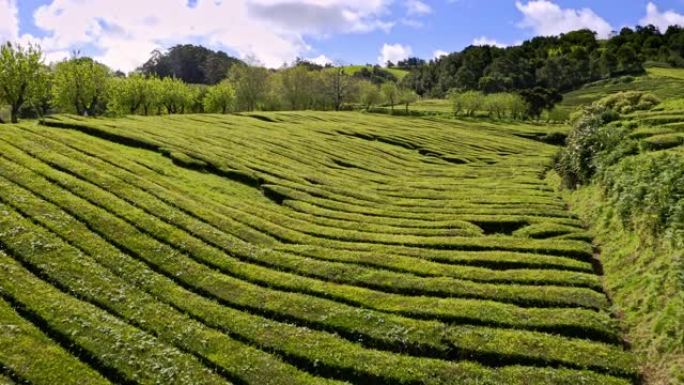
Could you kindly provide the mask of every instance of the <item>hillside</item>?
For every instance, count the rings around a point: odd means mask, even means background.
[[[409,74],[408,70],[397,68],[388,68],[384,67],[381,69],[390,73],[395,76],[398,80],[402,80],[405,76]],[[372,66],[368,65],[353,65],[344,67],[345,72],[349,75],[353,75],[359,71],[364,68],[372,69]]]
[[[588,84],[577,90],[564,94],[563,101],[556,107],[559,109],[568,113],[574,111],[577,107],[590,104],[595,101],[609,94],[626,91],[639,91],[650,92],[662,99],[684,98],[684,69],[678,68],[664,68],[652,67],[647,69],[646,75],[640,76],[628,76],[603,80]]]
[[[610,313],[589,235],[543,177],[556,148],[532,139],[542,128],[520,124],[471,123],[351,113],[282,112],[225,116],[203,115],[95,120],[63,115],[49,119],[45,127],[32,122],[2,126],[0,142],[0,324],[13,326],[0,332],[0,376],[34,384],[176,383],[181,384],[486,384],[632,384],[638,377],[635,358],[623,349],[620,327]]]

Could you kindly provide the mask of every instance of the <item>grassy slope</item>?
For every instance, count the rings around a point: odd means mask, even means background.
[[[453,114],[453,107],[451,103],[448,99],[423,99],[413,103],[410,107],[410,109],[416,111],[421,111],[441,113],[451,115]]]
[[[3,127],[0,137],[0,278],[4,301],[17,310],[30,331],[25,354],[38,355],[45,343],[66,349],[73,357],[55,355],[55,362],[88,362],[83,375],[104,376],[106,382],[294,384],[381,383],[471,384],[628,384],[636,375],[633,357],[619,346],[620,335],[591,264],[592,253],[585,230],[540,177],[555,147],[517,136],[538,133],[542,127],[393,117],[353,113],[251,113],[228,117],[208,115],[92,120],[64,116],[50,121],[51,125],[76,128],[64,130],[27,123]],[[3,373],[41,385],[49,375],[44,366],[27,364],[22,352],[9,357],[0,355]]]
[[[571,112],[576,108],[582,105],[587,105],[609,94],[624,91],[642,91],[651,92],[662,99],[668,99],[684,97],[684,69],[649,68],[644,76],[609,79],[588,84],[577,90],[565,94],[563,101],[557,106],[561,110]]]
[[[630,230],[625,228],[617,216],[604,203],[600,189],[596,186],[590,186],[568,195],[570,203],[589,223],[593,223],[592,230],[601,249],[601,258],[605,271],[605,281],[607,289],[611,293],[615,308],[627,329],[627,338],[636,353],[641,356],[642,368],[649,384],[672,385],[684,383],[684,291],[682,287],[682,277],[684,265],[681,249],[675,249],[666,242],[658,239],[645,240]]]
[[[671,385],[684,383],[684,257],[681,250],[674,247],[667,241],[637,234],[632,230],[626,229],[603,197],[601,189],[594,185],[566,194],[566,198],[586,222],[592,224],[592,231],[602,250],[602,260],[606,276],[606,285],[614,302],[615,311],[620,314],[627,329],[627,337],[636,352],[640,355],[644,373],[649,384]],[[595,84],[569,94],[563,104],[568,108],[592,101],[613,92],[635,90],[651,91],[663,99],[663,103],[652,111],[635,113],[624,117],[625,124],[631,124],[635,127],[630,136],[640,139],[642,149],[653,151],[664,150],[684,156],[684,70],[667,68],[648,68],[648,76],[637,78],[633,83],[607,82]],[[648,154],[635,155],[642,158]]]

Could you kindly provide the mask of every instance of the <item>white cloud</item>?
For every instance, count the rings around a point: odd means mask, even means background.
[[[531,28],[537,35],[556,35],[574,30],[587,28],[597,32],[598,36],[602,38],[608,37],[612,30],[612,28],[609,23],[588,8],[577,9],[563,8],[552,2],[547,0],[533,0],[526,3],[516,2],[516,7],[525,16],[519,26],[525,28]]]
[[[656,5],[649,1],[646,11],[646,16],[640,20],[640,25],[647,25],[651,24],[656,26],[663,32],[665,32],[669,26],[674,25],[684,26],[684,15],[671,10],[660,12]]]
[[[322,54],[318,56],[311,58],[307,58],[306,60],[312,63],[324,66],[328,64],[333,64],[334,62],[333,60],[329,58],[325,55]]]
[[[19,32],[19,27],[18,12],[16,0],[0,0],[0,45],[6,41],[13,41],[17,40]]]
[[[447,56],[449,53],[446,51],[438,49],[434,51],[432,57],[433,59],[437,59],[443,56]]]
[[[479,46],[491,46],[500,47],[502,48],[508,46],[493,39],[485,37],[486,36],[480,36],[482,37],[475,38],[472,43],[472,45]]]
[[[378,63],[381,65],[385,65],[389,61],[396,63],[401,60],[404,60],[412,55],[412,47],[399,44],[387,44],[385,43],[382,48],[380,54],[378,58]]]
[[[430,14],[432,11],[431,7],[427,4],[419,0],[406,0],[404,4],[406,8],[409,15],[423,15]]]
[[[325,34],[345,32],[365,32],[377,29],[389,30],[394,23],[381,20],[381,16],[388,12],[387,7],[391,0],[269,0],[233,0],[246,2],[249,16],[271,22],[270,26],[276,25],[288,32],[293,32],[303,34]]]
[[[116,69],[130,71],[148,59],[152,50],[180,43],[202,43],[216,49],[233,50],[242,58],[253,57],[271,68],[305,55],[311,49],[305,39],[341,33],[360,33],[379,29],[388,30],[394,26],[392,22],[384,20],[390,0],[199,0],[190,8],[186,0],[51,0],[49,4],[39,7],[34,14],[35,25],[48,33],[45,38],[35,39],[47,53],[47,58],[84,47],[92,47],[101,53],[96,58]],[[0,0],[0,5],[4,2],[14,0]]]

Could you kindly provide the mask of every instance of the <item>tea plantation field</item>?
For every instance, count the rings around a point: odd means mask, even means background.
[[[30,122],[0,128],[0,383],[59,384],[502,384],[627,385],[639,381],[635,358],[624,348],[617,320],[610,314],[590,236],[543,177],[557,148],[536,140],[546,128],[515,123],[475,123],[354,113],[283,112],[225,116],[199,115],[101,120],[58,115],[42,125]]]

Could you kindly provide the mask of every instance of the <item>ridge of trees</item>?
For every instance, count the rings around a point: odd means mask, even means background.
[[[214,85],[223,80],[234,65],[246,65],[243,61],[228,55],[222,51],[214,51],[204,47],[190,44],[172,46],[166,53],[155,50],[149,60],[137,69],[141,73],[148,76],[154,76],[162,78],[171,77],[179,79],[187,83]]]
[[[559,36],[536,37],[519,45],[503,48],[488,46],[470,46],[460,52],[452,53],[426,63],[412,57],[399,63],[399,67],[412,69],[410,73],[402,80],[402,84],[422,96],[443,97],[452,90],[478,90],[486,93],[531,90],[540,87],[565,92],[579,87],[584,84],[601,79],[623,75],[644,73],[643,64],[650,60],[684,68],[684,28],[672,25],[663,34],[653,25],[643,27],[625,28],[607,40],[598,40],[594,32],[586,29],[566,33]]]
[[[391,66],[411,71],[400,81],[392,72],[377,66],[365,66],[351,76],[345,67],[323,66],[300,59],[277,70],[250,65],[223,52],[188,44],[174,46],[165,53],[155,50],[149,60],[132,74],[113,73],[108,67],[88,57],[75,57],[48,67],[44,65],[41,50],[33,45],[25,48],[7,43],[0,47],[0,104],[10,105],[10,120],[15,121],[21,116],[41,117],[49,112],[68,112],[82,115],[119,114],[147,114],[202,112],[219,112],[291,109],[341,110],[353,106],[370,110],[379,105],[387,105],[393,112],[396,105],[408,106],[420,97],[450,97],[454,103],[454,113],[458,115],[460,104],[483,105],[491,116],[517,116],[521,118],[538,118],[543,110],[550,110],[562,98],[561,93],[595,80],[621,75],[643,73],[645,61],[656,61],[675,66],[684,66],[684,29],[674,26],[661,33],[655,26],[625,28],[607,40],[598,40],[591,30],[580,30],[550,37],[536,37],[514,47],[473,46],[428,62],[417,58],[407,58]],[[496,97],[484,98],[487,94],[502,94]],[[524,106],[524,114],[518,112]]]
[[[7,43],[0,47],[0,104],[11,105],[11,119],[14,123],[21,117],[41,117],[50,112],[72,113],[84,116],[137,114],[150,115],[212,112],[217,113],[262,110],[340,110],[352,105],[369,109],[384,104],[392,107],[401,103],[406,108],[418,98],[413,91],[401,88],[393,81],[386,82],[390,87],[378,85],[362,76],[350,76],[344,67],[322,66],[299,59],[290,66],[272,70],[239,62],[233,63],[218,83],[211,85],[189,83],[178,77],[147,74],[142,69],[128,75],[118,74],[92,58],[75,56],[50,66],[43,65],[43,54],[37,46],[24,47]]]

